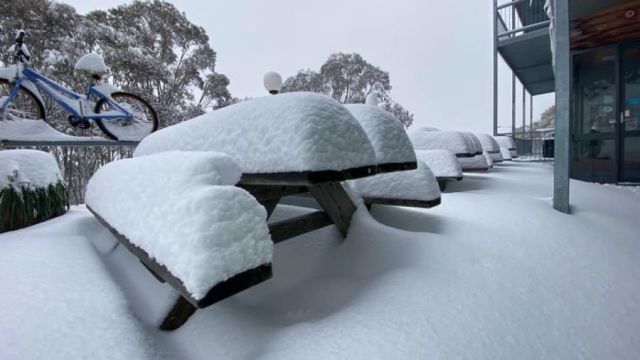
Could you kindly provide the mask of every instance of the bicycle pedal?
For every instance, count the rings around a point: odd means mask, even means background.
[[[84,130],[91,128],[91,124],[87,119],[79,118],[75,116],[69,114],[68,119],[69,122],[73,127]]]

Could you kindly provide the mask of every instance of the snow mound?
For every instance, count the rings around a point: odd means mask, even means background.
[[[366,133],[374,149],[378,164],[416,162],[416,156],[411,143],[401,123],[390,113],[380,108],[374,106],[362,104],[351,104],[345,106],[360,124]]]
[[[483,149],[481,144],[479,140],[473,133],[467,132],[461,132],[461,133],[465,138],[470,147],[473,151],[472,153],[478,154],[482,154]]]
[[[440,197],[440,190],[436,179],[434,175],[427,165],[423,161],[418,161],[418,168],[414,170],[392,172],[348,181],[353,191],[364,198],[376,198],[427,201],[434,200]]]
[[[457,158],[464,172],[465,171],[479,170],[481,171],[488,170],[489,166],[487,160],[483,154],[476,155],[472,157]]]
[[[214,151],[226,153],[234,157],[244,173],[267,173],[301,171],[342,170],[376,164],[376,156],[364,130],[344,106],[331,98],[318,94],[299,92],[258,98],[233,105],[158,131],[146,137],[136,149],[135,157],[170,150],[197,151]]]
[[[494,163],[492,159],[492,156],[488,152],[483,150],[482,155],[484,156],[487,163],[488,167],[493,167]]]
[[[99,55],[94,53],[90,53],[81,57],[76,63],[74,67],[75,70],[86,73],[89,75],[94,75],[101,76],[109,72],[109,70],[105,63],[103,58]]]
[[[499,162],[504,161],[500,151],[500,146],[493,137],[487,134],[483,133],[476,133],[475,136],[480,141],[483,151],[486,151],[489,155],[489,159],[493,162]]]
[[[502,147],[506,148],[510,150],[517,148],[515,146],[514,140],[511,137],[507,136],[494,136],[494,138],[501,148]]]
[[[426,164],[437,178],[442,177],[446,177],[459,178],[463,176],[462,169],[458,160],[454,154],[448,150],[416,150],[416,155],[418,159]]]
[[[448,150],[457,155],[472,154],[476,153],[462,133],[454,131],[433,131],[422,128],[417,128],[410,131],[408,135],[413,145],[416,150]]]
[[[49,153],[37,150],[25,150],[4,150],[0,151],[0,189],[10,187],[17,191],[24,189],[46,188],[51,185],[64,181],[55,158]]]
[[[196,299],[202,299],[211,287],[239,273],[271,262],[273,247],[266,222],[267,215],[265,210],[248,192],[233,186],[240,179],[241,171],[237,164],[227,155],[209,152],[182,152],[172,151],[154,155],[117,161],[104,166],[91,178],[87,186],[86,201],[88,206],[133,243],[143,249],[184,283],[186,289]]]
[[[478,133],[474,134],[478,140],[479,140],[483,150],[484,150],[490,153],[495,152],[499,152],[500,148],[500,146],[495,139],[491,136],[487,134],[483,133]]]
[[[501,155],[503,158],[503,160],[512,160],[512,156],[510,151],[508,148],[502,147],[500,148],[501,154]]]

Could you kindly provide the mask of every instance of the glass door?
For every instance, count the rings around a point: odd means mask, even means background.
[[[610,46],[590,50],[575,54],[573,58],[574,66],[572,95],[573,93],[572,128],[573,139],[572,160],[572,177],[580,180],[603,182],[615,182],[618,178],[618,93],[617,70],[618,46]]]
[[[639,42],[621,46],[621,90],[620,135],[620,181],[625,182],[640,182],[640,46]]]

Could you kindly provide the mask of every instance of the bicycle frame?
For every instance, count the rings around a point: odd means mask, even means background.
[[[34,85],[41,92],[46,94],[56,101],[57,104],[77,118],[89,120],[128,120],[133,118],[133,114],[128,111],[109,96],[100,91],[92,84],[88,86],[86,94],[82,95],[74,92],[36,72],[27,67],[17,65],[17,74],[15,83],[7,99],[5,100],[1,110],[4,112],[9,104],[15,99],[22,83],[26,81]],[[104,113],[97,114],[95,111],[96,102],[90,100],[92,95],[96,96],[98,99],[102,99],[115,109]]]

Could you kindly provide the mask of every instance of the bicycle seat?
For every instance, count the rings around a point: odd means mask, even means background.
[[[76,62],[74,69],[77,71],[85,73],[95,78],[97,77],[101,77],[106,74],[109,70],[105,63],[103,58],[99,55],[94,53],[90,53],[83,56]]]

